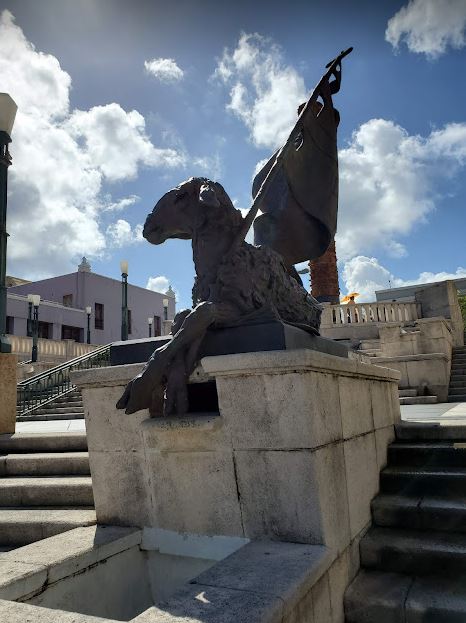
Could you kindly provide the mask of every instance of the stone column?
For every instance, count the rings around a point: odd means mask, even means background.
[[[338,304],[340,299],[340,293],[338,277],[337,262],[335,244],[334,239],[324,254],[324,255],[310,262],[311,294],[320,302],[325,302],[334,304]]]
[[[16,413],[17,389],[17,379],[16,375],[17,359],[17,355],[11,354],[0,353],[0,434],[11,433],[15,433]]]

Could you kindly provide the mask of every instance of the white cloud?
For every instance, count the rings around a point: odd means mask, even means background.
[[[401,42],[405,42],[411,52],[424,53],[427,57],[435,58],[446,52],[448,46],[458,49],[466,46],[466,0],[410,0],[407,5],[402,7],[388,22],[385,37],[388,42],[396,49]]]
[[[146,286],[147,289],[157,292],[164,293],[169,289],[170,283],[167,277],[163,275],[153,277],[149,277]]]
[[[179,67],[174,59],[160,58],[156,59],[153,59],[149,61],[145,61],[144,64],[146,71],[161,81],[166,83],[177,82],[183,79],[184,75],[184,71]]]
[[[167,166],[169,167],[184,166],[186,157],[173,149],[161,149],[154,147],[145,132],[145,121],[143,116],[135,110],[126,113],[116,102],[103,106],[96,106],[87,111],[74,111],[65,126],[71,136],[77,139],[84,139],[86,150],[92,164],[100,170],[108,180],[112,181],[133,178],[137,175],[138,167],[142,164],[153,167]]]
[[[110,194],[105,197],[106,203],[104,210],[109,211],[117,212],[122,211],[140,201],[140,197],[137,195],[132,195],[128,196],[116,201],[112,201]]]
[[[143,226],[139,224],[132,228],[129,222],[123,219],[118,219],[116,222],[109,225],[106,232],[111,245],[117,247],[121,247],[144,241],[142,233],[143,231]]]
[[[297,117],[297,106],[308,98],[303,79],[292,66],[285,63],[281,49],[269,39],[257,34],[242,33],[236,48],[232,51],[225,49],[222,57],[217,66],[214,76],[226,84],[231,85],[230,98],[227,108],[242,120],[250,131],[253,142],[258,146],[276,148],[285,141]]]
[[[426,138],[416,135],[410,135],[401,127],[393,122],[382,119],[372,119],[364,124],[353,134],[350,144],[339,152],[340,174],[340,192],[337,243],[339,258],[348,259],[359,254],[372,252],[376,248],[383,247],[391,256],[401,257],[406,254],[406,249],[396,238],[410,233],[416,225],[425,221],[430,212],[434,210],[442,180],[456,175],[466,163],[466,123],[453,123],[432,132]]]
[[[466,268],[458,267],[454,273],[444,272],[432,273],[434,272],[422,272],[417,278],[405,280],[397,277],[384,267],[379,262],[375,257],[357,256],[348,261],[344,264],[341,276],[345,284],[347,292],[357,291],[361,296],[356,300],[359,302],[370,302],[376,300],[375,291],[386,289],[390,287],[399,287],[425,283],[429,283],[466,277]]]
[[[69,102],[71,79],[54,56],[38,51],[26,38],[10,12],[6,10],[0,13],[0,74],[2,78],[2,90],[9,92],[18,105],[11,149],[14,164],[10,169],[8,227],[11,235],[8,256],[10,273],[33,279],[69,271],[83,254],[89,257],[102,255],[107,245],[99,217],[106,208],[118,209],[109,196],[102,193],[102,182],[128,179],[136,175],[139,167],[177,166],[185,162],[186,156],[171,149],[156,149],[146,134],[144,119],[137,111],[126,112],[116,103],[95,107],[87,111],[70,111]]]

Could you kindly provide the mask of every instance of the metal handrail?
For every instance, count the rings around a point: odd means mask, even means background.
[[[110,357],[110,344],[101,347],[91,352],[68,361],[28,379],[22,381],[17,384],[17,415],[25,415],[34,411],[59,396],[66,393],[75,386],[70,381],[70,371],[74,370],[94,368],[109,365]]]
[[[32,363],[32,359],[28,359],[30,360],[25,360],[18,362],[17,366],[22,366],[27,365]]]

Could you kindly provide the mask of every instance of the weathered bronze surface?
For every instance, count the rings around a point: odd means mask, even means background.
[[[221,328],[265,321],[275,318],[317,334],[320,324],[321,306],[304,289],[293,265],[299,261],[315,258],[324,253],[336,230],[338,175],[336,148],[336,132],[339,116],[333,107],[332,94],[339,90],[341,76],[339,64],[348,51],[335,59],[300,112],[298,121],[286,144],[269,162],[259,174],[254,183],[255,200],[246,220],[235,208],[221,184],[204,178],[191,178],[165,194],[158,202],[146,221],[143,234],[150,243],[158,245],[170,238],[191,239],[196,275],[193,291],[193,309],[178,313],[172,329],[173,339],[155,351],[142,372],[129,383],[116,406],[129,414],[148,407],[153,412],[167,415],[187,413],[188,407],[187,382],[197,362],[201,344],[208,328]],[[256,246],[245,243],[244,238],[259,208],[263,213],[255,221]]]

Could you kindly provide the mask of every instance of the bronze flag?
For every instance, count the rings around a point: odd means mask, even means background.
[[[335,235],[337,223],[338,194],[337,128],[339,120],[339,113],[333,106],[332,95],[339,90],[341,75],[341,60],[351,49],[329,63],[330,69],[321,79],[304,108],[285,146],[276,152],[256,176],[253,182],[252,194],[257,200],[260,189],[262,193],[259,207],[262,213],[254,219],[254,243],[269,246],[282,255],[286,265],[290,266],[296,263],[317,258],[324,253]],[[273,175],[268,175],[274,167]]]

